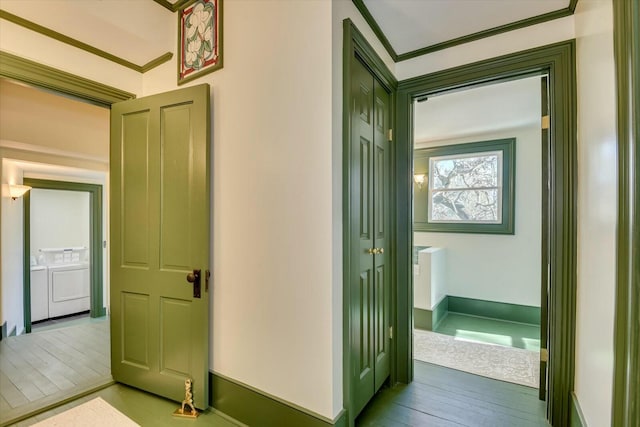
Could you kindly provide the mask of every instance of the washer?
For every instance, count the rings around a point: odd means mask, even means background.
[[[48,309],[50,318],[64,316],[80,312],[86,311],[90,309],[90,288],[89,263],[76,263],[72,264],[48,265]]]

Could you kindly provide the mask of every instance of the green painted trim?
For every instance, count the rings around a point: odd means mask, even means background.
[[[343,24],[343,114],[343,176],[342,180],[343,198],[343,379],[343,404],[346,411],[346,425],[354,426],[355,417],[350,409],[354,400],[353,391],[351,387],[351,328],[349,307],[351,303],[350,298],[349,280],[351,273],[350,249],[351,245],[351,195],[349,181],[351,170],[350,146],[351,128],[350,102],[351,84],[351,62],[355,56],[362,61],[391,94],[391,110],[395,111],[395,95],[397,87],[396,79],[350,19],[344,19]],[[394,355],[398,348],[411,345],[405,340],[411,339],[410,328],[405,331],[397,333],[391,341],[391,384],[397,383],[399,376],[398,372],[403,373],[412,368],[413,364]],[[396,269],[396,258],[392,257],[391,265],[392,273],[391,324],[395,326],[398,314],[395,309],[397,298],[409,298],[395,294],[399,289],[393,273]],[[390,249],[393,254],[399,249],[395,241],[395,229],[390,232]],[[395,128],[395,117],[392,112],[391,123]],[[403,317],[411,317],[410,313],[402,313]],[[405,310],[411,310],[412,304],[406,306]],[[390,223],[394,223],[393,216]]]
[[[72,46],[90,53],[138,72],[142,73],[163,63],[168,61],[172,58],[173,54],[168,52],[153,60],[143,66],[136,64],[114,55],[78,40],[72,38],[60,33],[0,9],[0,19],[3,19],[68,45]],[[147,67],[151,64],[153,66]]]
[[[573,10],[568,7],[566,8],[525,19],[471,34],[415,50],[397,55],[397,62],[403,61],[434,52],[489,37],[526,27],[569,16],[573,14]]]
[[[181,8],[192,0],[179,0],[174,3],[173,4],[166,0],[154,0],[156,3],[164,7],[170,11],[175,12]]]
[[[378,24],[375,20],[362,0],[352,0],[354,4],[365,20],[385,49],[392,58],[394,62],[398,62],[398,54],[393,48],[391,44]]]
[[[640,427],[640,331],[640,249],[640,174],[638,169],[640,164],[640,7],[639,1],[615,0],[613,6],[614,30],[613,28],[617,92],[618,180],[618,215],[615,330],[614,335],[614,374],[612,424],[617,427]]]
[[[414,328],[416,328],[430,331],[433,330],[433,311],[414,307],[413,310],[413,324]]]
[[[551,188],[549,193],[551,205],[549,220],[552,233],[549,241],[551,265],[549,303],[549,345],[550,349],[548,414],[552,425],[567,425],[569,412],[569,394],[573,389],[575,362],[576,241],[577,179],[576,150],[576,90],[575,39],[474,63],[399,82],[397,96],[397,120],[395,152],[395,175],[398,179],[394,190],[398,212],[395,220],[398,228],[397,243],[402,250],[398,250],[397,279],[399,285],[406,286],[409,294],[412,278],[411,252],[412,238],[411,215],[408,211],[412,204],[413,114],[413,100],[418,97],[448,90],[535,73],[550,75],[551,136],[550,157]],[[412,358],[410,347],[398,350],[398,357],[408,362]],[[408,316],[398,319],[398,329],[406,330],[413,320]],[[411,299],[398,301],[412,308]],[[406,308],[398,307],[406,313]]]
[[[219,50],[219,60],[217,64],[204,70],[199,71],[180,80],[180,75],[181,71],[180,67],[181,43],[180,36],[177,37],[177,48],[176,52],[178,57],[176,62],[177,70],[177,85],[181,85],[200,78],[205,75],[222,68],[224,64],[223,60],[224,42],[224,29],[223,0],[217,0],[217,6],[219,15],[218,22],[218,34],[219,38],[218,42]],[[196,0],[186,0],[176,2],[178,12],[177,17],[177,27],[179,32],[181,22],[181,14],[183,9],[189,6]]]
[[[574,13],[578,0],[571,0],[568,7],[511,23],[496,27],[428,46],[404,53],[398,54],[394,49],[386,36],[365,5],[363,0],[352,0],[352,1],[376,36],[396,63],[437,51],[449,48],[458,45],[467,43],[484,38],[553,20],[572,15]]]
[[[134,94],[62,71],[4,52],[0,50],[0,76],[61,93],[75,97],[103,106],[107,107],[116,102],[136,98]]]
[[[91,244],[90,253],[90,275],[91,279],[90,304],[90,316],[94,318],[106,315],[106,309],[103,303],[104,299],[103,284],[103,247],[102,243],[104,239],[103,230],[102,186],[94,184],[24,178],[23,183],[30,186],[34,189],[44,189],[89,192],[90,196],[90,240]],[[25,328],[27,333],[31,331],[30,294],[30,206],[31,192],[27,192],[24,197],[24,272],[24,296]]]
[[[441,322],[445,318],[449,311],[449,299],[445,296],[433,309],[432,324],[434,330],[437,329]]]
[[[211,404],[214,408],[245,424],[267,427],[294,426],[322,427],[333,426],[346,426],[346,413],[344,409],[333,421],[327,418],[250,386],[215,372],[209,372],[209,377]]]
[[[173,7],[173,4],[166,0],[154,0],[156,3],[162,6],[168,10],[172,12],[176,12],[175,11]]]
[[[414,165],[419,160],[424,159],[426,170],[416,170],[416,173],[424,173],[429,174],[429,166],[430,158],[434,157],[494,151],[502,151],[502,204],[501,208],[502,223],[498,224],[463,223],[449,223],[429,222],[427,216],[426,221],[414,221],[413,231],[424,232],[467,233],[496,234],[515,234],[515,192],[516,170],[516,138],[503,139],[433,147],[418,149],[414,151]],[[430,207],[427,205],[427,215]],[[425,194],[429,193],[427,188]],[[431,181],[429,178],[429,186]]]
[[[587,427],[587,424],[576,395],[574,392],[571,392],[570,398],[571,404],[570,427]]]
[[[23,316],[25,331],[25,333],[31,333],[32,329],[31,314],[31,282],[30,278],[31,274],[30,267],[30,205],[31,191],[29,191],[22,196],[23,202]],[[23,184],[28,185],[28,179],[23,179]]]
[[[159,57],[152,60],[145,64],[141,66],[141,73],[145,73],[150,70],[162,64],[171,60],[173,56],[173,53],[169,52],[168,52]]]
[[[522,305],[476,299],[454,296],[447,296],[448,304],[448,311],[458,313],[484,317],[540,326],[540,316],[541,312],[540,307]]]

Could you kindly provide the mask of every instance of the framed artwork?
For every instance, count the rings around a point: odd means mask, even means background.
[[[195,0],[180,8],[178,12],[178,84],[183,84],[215,70],[222,68],[222,0]]]

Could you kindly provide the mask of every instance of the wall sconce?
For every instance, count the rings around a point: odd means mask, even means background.
[[[22,197],[25,193],[31,189],[31,187],[30,186],[22,185],[16,185],[10,184],[9,187],[9,193],[12,200],[16,200],[17,198]]]
[[[425,183],[426,179],[426,174],[415,174],[414,177],[414,181],[415,183],[419,188],[421,190],[424,183]]]

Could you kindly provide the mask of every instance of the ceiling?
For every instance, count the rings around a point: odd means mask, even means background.
[[[185,5],[185,0],[0,0],[2,25],[18,25],[52,36],[52,32],[96,48],[106,53],[129,63],[124,65],[144,73],[154,61],[169,60],[168,56],[175,53],[177,40],[173,30],[177,18],[174,10]],[[573,13],[577,0],[352,0],[380,38],[394,60],[400,60],[505,30],[567,15]]]
[[[482,86],[431,97],[422,102],[414,102],[414,140],[417,147],[423,147],[432,143],[461,138],[499,132],[505,130],[540,124],[541,108],[541,89],[540,76],[520,79]]]
[[[395,61],[404,59],[506,31],[572,14],[578,0],[352,0],[377,34]]]

